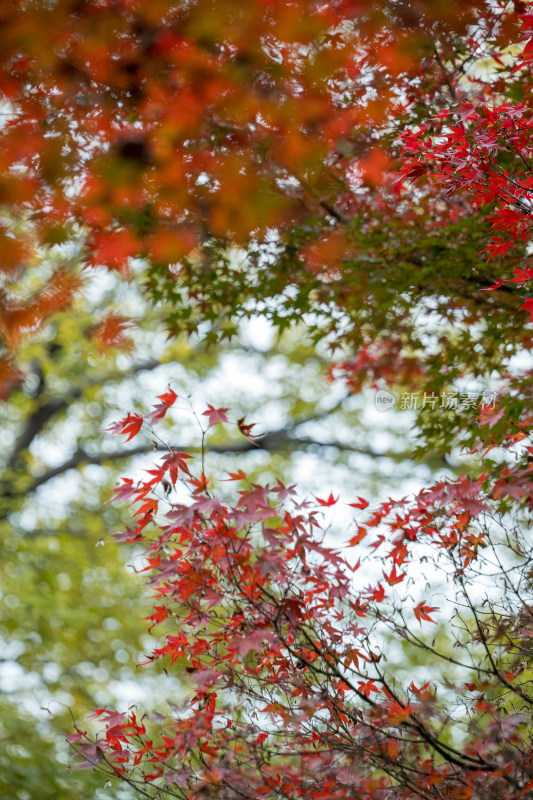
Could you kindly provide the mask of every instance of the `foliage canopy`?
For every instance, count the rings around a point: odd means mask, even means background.
[[[162,0],[57,1],[3,6],[0,87],[3,99],[1,204],[1,384],[4,397],[25,380],[18,355],[23,341],[70,307],[90,271],[106,267],[127,279],[140,272],[149,303],[163,305],[168,331],[214,343],[236,335],[240,319],[264,313],[280,332],[297,321],[336,358],[328,374],[356,395],[366,386],[424,394],[417,420],[421,451],[447,456],[457,447],[473,454],[467,474],[439,481],[413,498],[387,501],[372,511],[363,497],[350,504],[359,511],[346,558],[323,540],[329,509],[340,502],[326,487],[314,501],[301,500],[292,486],[249,478],[238,460],[227,485],[209,473],[207,451],[214,428],[234,421],[247,449],[261,446],[252,421],[210,404],[200,415],[197,459],[152,428],[186,400],[169,386],[150,413],[132,409],[109,429],[132,440],[148,428],[160,451],[146,478],[125,478],[115,496],[134,505],[134,521],[117,539],[143,546],[150,586],[158,596],[149,622],[163,637],[149,658],[186,671],[191,687],[185,706],[141,720],[134,712],[95,711],[105,728],[97,737],[79,728],[69,739],[82,760],[148,797],[315,798],[514,798],[531,796],[531,551],[527,515],[532,506],[530,325],[533,299],[518,296],[533,276],[529,263],[532,200],[531,81],[533,16],[528,2],[331,1],[207,0],[179,3]],[[129,317],[107,308],[89,333],[98,348],[128,347]],[[439,398],[469,383],[477,389],[493,388],[497,402],[444,409]],[[400,648],[433,673],[421,682],[394,668]],[[50,267],[32,280],[31,261],[45,258]],[[369,585],[358,583],[363,563]]]

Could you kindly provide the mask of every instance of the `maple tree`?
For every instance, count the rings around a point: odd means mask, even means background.
[[[529,721],[531,712],[531,555],[527,519],[531,507],[533,450],[524,432],[506,436],[503,451],[514,451],[515,463],[491,465],[480,477],[443,480],[411,499],[389,500],[372,511],[363,497],[351,504],[357,510],[356,531],[345,553],[325,543],[324,510],[340,502],[335,496],[302,501],[293,485],[252,483],[242,470],[216,483],[204,474],[204,453],[196,467],[189,455],[160,443],[163,453],[143,480],[124,479],[114,496],[135,506],[134,522],[115,538],[142,544],[154,606],[147,629],[161,628],[162,638],[144,664],[165,660],[168,669],[183,668],[188,674],[189,696],[165,716],[97,709],[93,714],[104,726],[96,740],[81,727],[67,737],[86,766],[95,766],[107,776],[120,778],[147,797],[346,797],[451,798],[529,795],[533,784]],[[421,651],[421,679],[406,679],[404,672],[388,665],[394,637]],[[209,407],[201,441],[220,422],[237,424],[224,409]],[[158,420],[183,400],[167,391],[155,407]],[[109,429],[114,433],[130,435],[129,415]],[[153,432],[154,412],[140,416],[140,427]],[[452,624],[435,635],[437,617]],[[365,588],[357,578],[364,569],[370,583]],[[421,585],[420,564],[425,562],[425,582]]]
[[[531,19],[526,2],[229,2],[57,2],[3,7],[1,92],[4,98],[2,204],[10,210],[3,221],[2,390],[5,396],[24,378],[16,361],[18,343],[71,303],[84,277],[68,263],[35,286],[25,279],[32,255],[81,240],[86,273],[102,264],[124,275],[142,267],[149,297],[169,304],[168,327],[216,341],[236,333],[239,318],[262,312],[281,330],[303,317],[314,338],[341,352],[329,375],[357,394],[368,384],[423,393],[430,400],[417,413],[422,448],[445,456],[454,447],[468,447],[478,458],[468,476],[441,482],[415,497],[368,511],[364,497],[353,504],[362,513],[349,545],[357,559],[375,528],[368,588],[360,589],[354,564],[321,541],[321,513],[340,502],[327,486],[310,505],[281,482],[269,487],[248,479],[240,463],[229,476],[242,485],[238,497],[193,466],[192,454],[160,442],[164,455],[143,481],[125,480],[117,494],[136,503],[136,522],[119,537],[144,546],[152,586],[160,597],[147,624],[169,631],[150,657],[187,670],[192,686],[188,710],[172,711],[165,721],[100,709],[105,729],[96,741],[80,729],[70,738],[87,766],[95,765],[147,796],[332,797],[517,797],[530,795],[529,682],[530,558],[525,517],[530,504],[530,371],[514,366],[532,347],[526,314],[533,302],[515,291],[529,282]],[[435,397],[467,380],[497,382],[498,404],[443,413]],[[430,680],[406,681],[386,664],[398,643],[424,656]],[[110,311],[94,324],[94,340],[104,350],[115,343],[126,346],[130,319]],[[131,439],[161,418],[177,399],[168,391],[149,416],[133,410],[113,428]],[[233,420],[248,449],[261,445],[248,414]],[[434,623],[456,610],[458,632],[441,631],[448,645],[432,640]],[[232,411],[211,405],[201,412],[208,424],[225,424]],[[409,591],[418,567],[432,563],[427,589]],[[448,580],[444,604],[433,598]]]

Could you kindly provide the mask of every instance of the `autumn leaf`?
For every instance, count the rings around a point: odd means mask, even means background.
[[[522,52],[522,59],[525,61],[531,60],[533,57],[533,37],[527,41],[525,46]]]
[[[520,308],[520,310],[529,310],[530,312],[530,316],[533,322],[533,298],[528,298],[523,304]]]
[[[114,497],[112,498],[114,501],[119,500],[123,503],[133,497],[135,493],[135,486],[131,478],[122,478],[122,484],[118,487],[113,490]]]
[[[353,537],[349,540],[348,545],[351,547],[355,546],[361,542],[363,538],[367,535],[367,529],[361,526],[358,526],[358,533]]]
[[[202,412],[202,416],[208,416],[209,426],[213,426],[220,422],[228,422],[226,414],[229,408],[221,408],[215,409],[212,405],[208,404],[206,411]]]
[[[369,697],[371,693],[380,693],[381,690],[376,685],[373,681],[369,680],[370,681],[358,681],[358,691],[363,694],[367,697]]]
[[[369,505],[368,501],[361,497],[358,497],[359,502],[357,503],[353,503],[347,504],[351,507],[359,509],[366,509]]]
[[[250,442],[255,443],[255,440],[261,437],[261,434],[255,435],[251,433],[252,428],[256,426],[256,423],[246,424],[245,421],[245,416],[237,420],[237,425],[240,431]]]
[[[329,507],[337,503],[339,498],[335,498],[331,492],[329,496],[327,499],[323,499],[316,496],[314,497],[321,506]]]
[[[168,609],[164,606],[154,606],[154,610],[153,614],[149,616],[144,618],[144,619],[152,621],[152,625],[147,629],[149,630],[158,625],[165,620],[168,616]]]
[[[227,480],[234,481],[239,480],[245,480],[247,477],[246,473],[241,469],[238,470],[238,471],[234,473],[230,472],[227,474],[230,476]]]
[[[163,457],[161,466],[163,471],[168,471],[173,486],[175,485],[180,472],[184,473],[188,477],[190,474],[186,461],[192,458],[192,456],[184,452],[173,451],[164,455]]]
[[[414,609],[415,616],[421,625],[423,619],[424,620],[434,622],[429,615],[430,613],[439,610],[435,607],[426,606],[422,600]]]
[[[393,565],[391,572],[387,575],[384,570],[383,573],[384,577],[388,584],[392,586],[397,584],[403,581],[405,577],[405,573],[397,573],[396,569],[396,565]]]
[[[379,583],[376,589],[373,590],[372,595],[374,600],[379,603],[383,601],[384,600],[386,596],[385,594],[384,587]]]
[[[134,323],[131,319],[115,313],[109,313],[105,318],[90,330],[90,336],[96,343],[99,350],[104,352],[111,348],[116,348],[125,351],[130,351],[133,346],[133,341],[126,333]]]
[[[128,441],[135,437],[139,432],[143,424],[144,418],[143,416],[137,413],[133,414],[129,413],[126,417],[119,421],[108,426],[104,431],[116,434],[128,434],[126,441]]]
[[[163,419],[168,411],[176,401],[178,395],[169,387],[167,392],[160,395],[157,397],[161,402],[155,406],[153,410],[150,414],[146,415],[146,419],[149,425],[153,425]]]
[[[139,249],[139,243],[129,230],[114,230],[112,231],[99,231],[94,234],[92,245],[92,260],[94,264],[101,264],[122,273],[127,273],[129,269],[129,259],[136,255]]]

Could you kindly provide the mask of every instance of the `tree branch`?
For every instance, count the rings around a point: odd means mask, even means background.
[[[289,435],[292,427],[269,432],[260,439],[253,442],[247,440],[219,445],[206,445],[206,451],[217,454],[243,454],[255,451],[270,452],[289,452],[307,450],[314,448],[335,448],[341,451],[362,455],[375,459],[388,458],[400,463],[413,457],[411,451],[388,451],[381,453],[370,448],[360,447],[337,441],[324,442],[310,437]],[[8,492],[10,498],[26,496],[33,493],[43,485],[69,471],[87,465],[100,465],[117,461],[124,461],[135,456],[149,453],[157,449],[151,442],[130,448],[107,452],[103,450],[90,455],[81,447],[68,459],[56,467],[50,468],[37,477],[27,486],[22,489]],[[168,446],[174,450],[184,450],[193,452],[199,448],[188,445],[175,443]],[[443,460],[443,466],[448,465]]]
[[[14,469],[21,454],[30,446],[33,441],[43,430],[49,420],[68,408],[70,404],[82,396],[84,389],[94,386],[103,385],[110,381],[124,379],[130,375],[134,375],[140,372],[151,370],[160,365],[160,361],[153,359],[135,364],[126,372],[111,372],[106,375],[97,375],[89,378],[80,386],[75,386],[63,395],[39,404],[37,406],[27,419],[23,429],[16,441],[6,463],[5,471]]]

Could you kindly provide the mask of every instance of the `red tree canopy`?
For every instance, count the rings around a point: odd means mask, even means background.
[[[433,114],[465,98],[490,104],[511,93],[529,96],[529,69],[482,76],[467,72],[470,64],[484,58],[502,59],[509,45],[527,38],[530,21],[526,4],[495,2],[341,2],[199,0],[191,3],[115,1],[7,3],[2,7],[0,83],[4,120],[1,131],[2,171],[0,190],[3,289],[0,298],[4,394],[19,377],[9,358],[21,336],[35,331],[52,315],[69,304],[81,278],[68,263],[28,287],[19,283],[25,272],[48,248],[82,237],[81,264],[101,266],[129,275],[133,257],[144,258],[154,299],[164,295],[176,305],[170,325],[196,331],[199,321],[244,311],[252,301],[281,296],[289,284],[305,295],[297,312],[332,301],[344,311],[358,303],[361,263],[356,277],[344,273],[344,261],[376,247],[364,236],[389,226],[411,229],[410,240],[420,240],[428,226],[432,229],[470,214],[461,195],[447,207],[430,192],[421,206],[421,195],[386,178],[395,171],[399,147],[393,143],[409,124],[427,123]],[[213,255],[232,243],[244,246],[263,267],[248,263],[243,276],[227,275]],[[493,170],[485,197],[510,201],[495,185],[506,178]],[[512,231],[524,224],[508,213],[499,221]],[[418,159],[405,174],[418,176],[424,169]],[[461,188],[472,188],[473,177],[461,180]],[[335,279],[340,265],[343,286]]]

